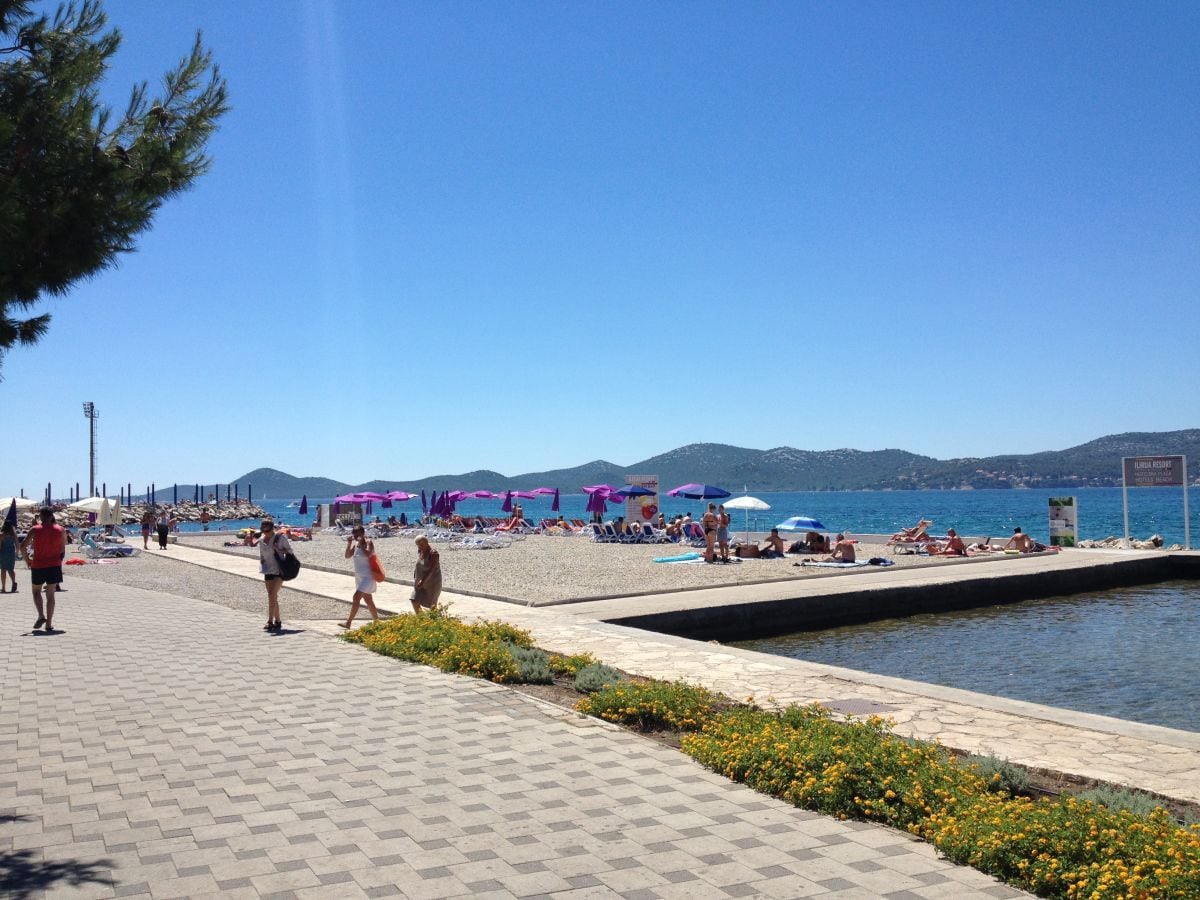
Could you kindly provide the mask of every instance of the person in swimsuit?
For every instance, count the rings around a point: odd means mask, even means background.
[[[153,511],[148,507],[143,515],[140,523],[143,540],[143,549],[148,549],[148,541],[155,522],[155,517]]]
[[[778,532],[778,528],[772,528],[765,547],[760,549],[761,555],[765,558],[783,558],[784,554],[784,543]]]
[[[831,556],[823,561],[830,562],[856,562],[856,554],[854,542],[846,539],[843,533],[837,534],[836,539]]]
[[[704,558],[707,563],[713,563],[715,559],[715,543],[718,524],[716,513],[716,507],[715,503],[709,503],[708,508],[703,517],[701,522],[706,545],[704,554]]]
[[[414,571],[414,590],[411,600],[415,614],[419,614],[422,608],[433,609],[437,607],[442,585],[442,573],[440,567],[440,554],[432,548],[427,538],[422,536],[416,539],[418,556]]]
[[[377,587],[370,565],[370,555],[375,552],[373,542],[366,537],[363,525],[356,525],[352,531],[352,536],[348,538],[344,558],[353,560],[356,589],[352,599],[352,605],[347,619],[340,627],[350,629],[360,607],[360,602],[365,602],[373,620],[379,622],[379,616],[373,600],[373,595]]]
[[[730,534],[729,529],[730,521],[730,517],[722,503],[717,510],[717,532],[716,539],[720,552],[722,562],[729,563],[729,540]]]

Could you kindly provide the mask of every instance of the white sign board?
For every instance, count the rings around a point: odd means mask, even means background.
[[[644,496],[631,496],[626,499],[625,521],[629,523],[637,522],[642,523],[651,521],[657,517],[659,510],[659,475],[629,475],[624,478],[626,486],[635,486],[644,488],[654,493]]]
[[[1076,547],[1078,538],[1076,497],[1058,497],[1048,499],[1050,545],[1061,547]]]

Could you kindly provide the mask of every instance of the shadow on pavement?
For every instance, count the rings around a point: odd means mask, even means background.
[[[110,883],[111,860],[102,859],[91,862],[76,860],[44,861],[37,858],[33,849],[0,851],[0,896],[24,899],[55,888],[60,883],[76,887],[88,884]]]

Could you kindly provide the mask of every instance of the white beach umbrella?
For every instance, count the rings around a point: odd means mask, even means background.
[[[16,497],[5,497],[0,499],[0,514],[7,511],[15,500],[17,511],[34,509],[40,507],[40,502],[28,498]]]
[[[750,510],[761,511],[769,510],[772,507],[763,500],[752,496],[746,495],[724,502],[724,505],[727,510],[732,509],[740,509],[745,511],[744,525],[744,529],[748,535],[748,514]]]
[[[106,498],[98,497],[90,497],[68,505],[67,509],[80,511],[99,515],[102,511],[105,505],[111,503]]]

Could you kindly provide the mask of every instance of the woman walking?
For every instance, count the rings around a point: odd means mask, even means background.
[[[418,556],[414,571],[414,590],[411,600],[415,614],[419,614],[422,608],[436,609],[442,587],[442,576],[439,553],[431,547],[430,543],[426,537],[422,536],[416,539]]]
[[[164,507],[156,522],[156,528],[159,545],[159,550],[166,550],[168,543],[168,536],[171,529],[172,522],[169,511]]]
[[[370,557],[375,551],[373,542],[366,537],[364,525],[356,525],[352,531],[352,536],[348,538],[345,550],[345,558],[353,560],[356,589],[352,599],[352,604],[347,621],[341,624],[342,628],[350,629],[360,607],[364,600],[374,622],[379,622],[379,616],[373,601],[373,594],[377,588],[370,564]]]
[[[292,553],[292,546],[285,535],[275,533],[273,520],[263,520],[260,527],[261,535],[258,545],[260,552],[260,565],[265,581],[268,598],[268,621],[262,630],[270,632],[280,632],[282,628],[278,595],[283,583],[282,575],[276,553]]]
[[[17,535],[15,527],[11,522],[5,522],[0,533],[0,593],[17,591],[17,583],[15,575],[15,567],[17,544]],[[6,582],[11,579],[11,588],[6,587]]]

